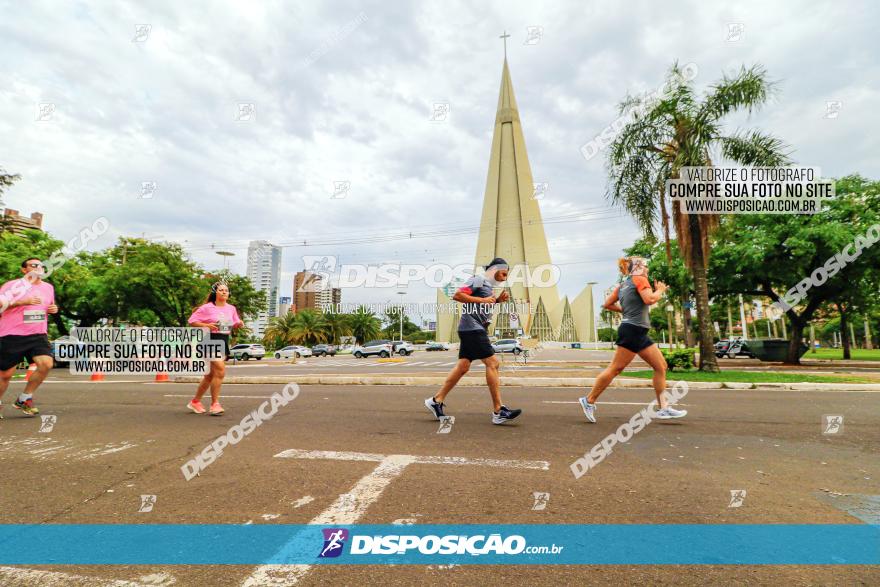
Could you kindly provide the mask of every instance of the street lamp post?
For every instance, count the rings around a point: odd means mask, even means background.
[[[739,294],[739,298],[740,312],[742,328],[742,334],[743,340],[748,340],[748,330],[746,321],[745,314],[743,299],[742,294]]]
[[[228,268],[228,258],[235,255],[233,252],[227,251],[216,251],[216,253],[224,258],[224,271],[229,269]]]
[[[397,294],[401,296],[400,313],[400,340],[403,341],[403,297],[406,292],[402,291],[398,291]]]

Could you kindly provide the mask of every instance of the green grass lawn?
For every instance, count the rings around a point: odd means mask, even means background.
[[[843,360],[843,349],[819,348],[815,353],[808,351],[803,355],[803,359],[830,359]],[[873,361],[880,361],[880,349],[874,349],[870,350],[862,349],[852,349],[851,354],[852,360]]]
[[[779,373],[730,370],[717,373],[709,373],[697,371],[669,371],[666,378],[671,381],[679,380],[709,382],[724,382],[783,383],[876,383],[876,381],[862,377],[847,375],[815,375],[792,373]],[[654,373],[649,370],[641,370],[637,371],[625,371],[621,376],[650,379]]]

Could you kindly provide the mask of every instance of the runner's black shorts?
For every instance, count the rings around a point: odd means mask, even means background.
[[[0,337],[0,370],[6,370],[14,367],[20,363],[23,359],[27,359],[27,362],[33,362],[33,358],[37,356],[52,356],[52,351],[47,334],[34,334],[30,335],[9,335]]]
[[[211,341],[212,340],[222,340],[224,347],[224,357],[228,360],[230,356],[230,346],[229,342],[230,334],[210,333],[209,337]]]
[[[616,344],[634,353],[637,353],[655,344],[648,336],[649,329],[628,323],[621,323],[618,329],[618,337]]]
[[[484,329],[472,331],[458,332],[460,342],[458,359],[467,359],[471,361],[484,359],[493,356],[495,352],[492,346],[487,333]]]

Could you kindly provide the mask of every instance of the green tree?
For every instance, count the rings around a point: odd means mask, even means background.
[[[773,89],[762,66],[743,67],[735,77],[725,76],[711,87],[707,95],[701,100],[677,63],[671,69],[662,95],[657,98],[648,95],[626,98],[620,105],[621,114],[632,117],[610,146],[608,158],[609,178],[608,194],[615,203],[625,208],[638,222],[647,236],[654,236],[658,216],[663,227],[668,256],[671,257],[669,227],[671,218],[685,263],[693,277],[700,336],[700,370],[715,372],[719,370],[713,350],[707,274],[710,235],[718,226],[719,216],[706,214],[694,215],[684,214],[678,202],[673,202],[670,213],[665,201],[666,180],[678,178],[681,168],[687,166],[712,166],[712,152],[719,152],[723,158],[745,165],[773,166],[786,164],[788,160],[784,145],[777,139],[758,131],[726,133],[722,120],[729,114],[743,109],[749,112],[765,104]]]
[[[69,333],[69,326],[72,321],[80,324],[83,312],[90,317],[94,314],[95,321],[104,313],[99,300],[94,299],[93,287],[97,285],[89,267],[89,253],[80,253],[68,259],[47,277],[46,281],[54,286],[56,302],[60,311],[50,317],[59,334],[65,335]],[[54,238],[47,233],[37,230],[27,230],[22,234],[4,233],[0,235],[0,272],[3,281],[20,278],[22,274],[20,269],[22,261],[27,257],[32,256],[46,260],[64,247],[63,241]]]
[[[342,336],[349,336],[352,331],[349,315],[340,313],[330,312],[325,312],[324,317],[327,329],[328,341],[332,344],[339,344]]]
[[[776,303],[788,291],[812,275],[821,278],[827,261],[861,239],[863,245],[869,226],[880,224],[880,183],[854,175],[836,181],[836,197],[826,202],[827,210],[816,215],[738,215],[727,217],[719,230],[713,252],[710,287],[715,295],[744,294],[767,296]],[[805,328],[820,309],[829,304],[856,302],[869,307],[863,294],[878,290],[878,271],[880,264],[880,245],[866,246],[855,260],[844,262],[844,267],[822,284],[809,287],[804,298],[784,312],[791,324],[787,362],[797,364]]]
[[[314,309],[304,309],[294,313],[293,342],[297,344],[303,344],[309,346],[319,343],[327,342],[329,338],[329,334],[326,321],[323,314],[319,311]]]
[[[0,166],[0,206],[4,206],[3,195],[7,189],[11,187],[15,182],[21,179],[20,174],[9,174]],[[0,215],[0,233],[5,232],[9,227],[9,222],[5,215]]]
[[[359,344],[378,337],[381,331],[381,321],[370,311],[365,306],[360,306],[350,316],[349,320],[351,329],[351,333],[355,338],[356,342]]]
[[[385,323],[382,333],[387,337],[396,340],[400,336],[401,322],[401,314],[403,314],[403,332],[404,338],[408,337],[415,333],[419,332],[419,327],[414,323],[410,319],[405,313],[400,305],[387,310],[383,318]]]
[[[296,313],[290,312],[283,316],[271,318],[264,333],[264,342],[268,347],[276,349],[295,343],[297,323]]]
[[[117,245],[107,251],[109,262],[103,277],[116,299],[117,309],[113,314],[117,322],[133,322],[135,318],[146,326],[185,326],[194,308],[204,300],[205,286],[202,279],[203,269],[186,257],[181,246],[176,244],[155,242],[143,239],[122,237]]]

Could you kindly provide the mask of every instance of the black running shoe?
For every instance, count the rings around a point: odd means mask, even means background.
[[[426,407],[438,421],[445,416],[444,410],[445,404],[436,402],[433,397],[432,397],[425,400],[424,403]]]
[[[493,412],[492,423],[500,425],[515,419],[522,413],[522,409],[510,409],[502,405],[498,413]]]

